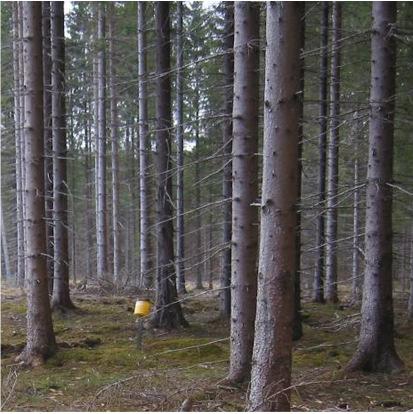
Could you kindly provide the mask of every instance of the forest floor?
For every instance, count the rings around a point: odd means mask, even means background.
[[[248,386],[231,387],[223,383],[228,367],[229,325],[219,319],[217,293],[213,291],[186,299],[182,305],[191,327],[172,332],[146,331],[142,350],[137,350],[135,338],[135,319],[132,313],[135,296],[97,294],[92,291],[73,291],[73,299],[79,311],[64,315],[54,314],[54,323],[59,350],[45,365],[29,370],[18,365],[14,361],[25,342],[25,298],[22,292],[3,285],[1,295],[2,411],[178,411],[185,400],[193,411],[244,411]],[[304,303],[304,337],[294,344],[292,408],[296,411],[407,411],[413,409],[413,330],[406,320],[406,302],[396,297],[395,303],[396,325],[396,347],[406,366],[406,371],[396,375],[374,374],[358,374],[344,375],[342,369],[355,349],[360,316],[358,308]],[[188,296],[200,293],[194,290]]]

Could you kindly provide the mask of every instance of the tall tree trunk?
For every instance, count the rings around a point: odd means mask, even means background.
[[[261,229],[259,261],[257,311],[249,409],[255,411],[289,411],[292,356],[292,333],[296,247],[295,233],[297,192],[291,190],[297,187],[299,130],[300,114],[299,102],[296,95],[300,87],[300,28],[303,8],[295,2],[269,2],[267,6],[267,34],[265,99],[264,122],[263,179],[261,209]]]
[[[26,177],[24,190],[26,200],[25,223],[26,246],[27,284],[27,342],[25,348],[18,358],[28,365],[38,365],[55,352],[56,345],[52,322],[48,291],[46,252],[46,228],[44,220],[45,212],[44,197],[43,141],[44,137],[43,110],[43,81],[42,58],[42,8],[40,2],[23,2],[22,5],[24,46],[23,51],[24,60],[23,64],[25,87],[24,103],[25,113],[24,136],[26,141],[25,152],[25,171]]]
[[[62,310],[75,308],[70,298],[69,285],[69,265],[68,234],[67,165],[66,109],[65,102],[65,61],[64,16],[63,2],[53,1],[51,5],[52,65],[52,117],[53,139],[53,213],[54,235],[54,282],[52,302],[52,308]]]
[[[97,241],[97,277],[105,279],[108,277],[107,256],[108,249],[107,242],[107,219],[106,190],[106,93],[106,70],[105,47],[105,5],[100,3],[97,10],[98,16],[98,22],[97,37],[98,43],[97,66],[97,151],[96,155],[97,159],[97,212],[96,219]]]
[[[326,300],[331,303],[338,303],[337,282],[337,233],[338,227],[337,223],[338,215],[337,203],[338,183],[339,140],[340,92],[341,30],[341,2],[333,1],[332,22],[332,29],[333,33],[332,44],[333,48],[331,66],[330,100],[331,104],[330,111],[330,141],[328,147],[328,178],[327,205],[326,238]]]
[[[169,2],[156,2],[156,13],[155,18],[156,34],[156,140],[158,186],[157,203],[157,286],[155,310],[152,320],[153,326],[165,328],[175,328],[181,325],[187,325],[183,315],[181,306],[177,300],[176,277],[174,262],[172,189],[171,160],[171,129],[172,125],[171,106],[170,55],[170,29]]]
[[[177,182],[177,205],[178,209],[177,214],[177,268],[178,293],[182,294],[186,293],[184,263],[185,256],[184,219],[184,149],[183,106],[183,2],[177,2],[177,49],[176,53],[177,57],[177,76],[176,80],[177,102],[177,127],[176,131],[177,149],[177,167],[178,171]]]
[[[232,148],[232,122],[233,100],[234,56],[233,52],[234,40],[234,2],[227,1],[225,4],[225,22],[223,46],[225,54],[224,57],[224,113],[227,118],[223,125],[223,149],[224,153],[223,164],[223,184],[222,188],[223,194],[223,199],[227,200],[223,207],[223,217],[224,221],[223,230],[223,243],[225,247],[222,256],[222,270],[220,286],[223,290],[221,294],[220,309],[221,315],[229,320],[231,312],[231,292],[230,288],[231,282],[231,248],[232,226],[232,162],[231,158]]]
[[[147,95],[147,70],[145,20],[145,14],[146,4],[143,2],[138,2],[138,66],[139,88],[139,159],[140,167],[139,172],[140,210],[140,285],[146,288],[152,287],[153,283],[150,267],[149,231],[149,214],[150,208],[148,186],[149,188],[149,164],[148,156],[150,151],[149,146]]]
[[[293,340],[297,340],[301,338],[303,334],[301,312],[301,211],[300,213],[301,207],[296,209],[296,230],[295,237],[296,247],[294,287],[294,312],[293,335]],[[305,65],[304,58],[301,56],[300,63],[300,83],[299,106],[299,125],[298,160],[297,183],[297,204],[301,203],[302,169],[302,161],[304,134],[304,97],[305,75]],[[299,2],[297,5],[300,9],[301,30],[300,35],[300,52],[303,53],[305,46],[305,2]]]
[[[200,158],[200,141],[199,137],[200,129],[200,121],[199,117],[200,113],[200,99],[199,86],[200,70],[199,65],[197,62],[195,65],[195,209],[196,207],[195,216],[196,231],[195,235],[196,239],[196,247],[198,262],[195,268],[196,270],[196,288],[203,290],[203,277],[204,279],[202,261],[202,229],[201,204],[200,166],[201,161]],[[196,60],[198,60],[198,55],[196,54]]]
[[[410,273],[409,271],[410,278],[410,289],[408,303],[408,318],[409,320],[413,320],[413,224],[411,229],[410,236]]]
[[[119,214],[119,177],[118,144],[118,121],[117,100],[115,64],[114,35],[115,36],[114,20],[115,8],[113,3],[109,3],[109,67],[110,89],[110,114],[112,149],[111,155],[112,167],[112,220],[113,242],[113,275],[115,283],[120,283],[120,237]]]
[[[14,85],[14,124],[15,130],[16,166],[16,205],[17,227],[17,268],[16,281],[18,286],[23,287],[25,276],[24,243],[23,199],[23,176],[22,153],[23,149],[22,144],[22,133],[23,129],[21,113],[23,109],[21,106],[22,85],[20,81],[21,79],[20,57],[21,53],[20,43],[22,40],[20,35],[21,15],[19,11],[21,3],[13,2],[13,32],[14,36],[13,43],[13,63]]]
[[[327,100],[328,68],[328,37],[329,15],[329,2],[322,2],[322,9],[321,36],[320,85],[320,112],[319,121],[320,125],[319,146],[319,157],[318,202],[320,211],[317,218],[316,245],[316,266],[315,270],[313,291],[314,295],[314,301],[320,303],[324,302],[324,247],[325,240],[324,235],[324,219],[325,197],[326,154],[327,122],[328,103]]]
[[[366,259],[366,266],[363,290],[362,311],[359,344],[356,352],[348,366],[347,370],[358,370],[392,372],[402,368],[403,364],[396,352],[394,342],[394,332],[392,286],[392,188],[387,184],[392,182],[395,93],[396,49],[395,38],[393,32],[396,21],[397,4],[390,2],[372,2],[373,21],[371,47],[371,70],[369,152],[367,179],[366,210],[366,237],[365,241]]]
[[[93,228],[92,201],[92,175],[91,171],[92,167],[92,162],[91,157],[92,149],[91,145],[90,122],[89,113],[91,109],[91,102],[85,99],[84,106],[84,128],[85,150],[85,169],[86,191],[86,244],[87,248],[86,261],[86,266],[85,283],[92,278],[92,268],[91,253],[93,246],[92,234]],[[87,80],[84,77],[85,85]]]
[[[361,277],[359,244],[360,222],[360,189],[356,188],[359,184],[359,154],[358,156],[359,146],[358,144],[360,131],[359,130],[359,123],[357,119],[359,115],[357,110],[354,115],[355,123],[353,127],[354,150],[353,173],[354,179],[353,184],[355,188],[353,198],[353,229],[352,252],[352,287],[351,300],[352,304],[359,304],[361,297]]]
[[[3,276],[7,279],[9,280],[11,276],[10,258],[9,253],[7,238],[6,231],[4,223],[3,208],[3,204],[1,200],[0,210],[1,222],[1,242],[2,252],[1,250],[4,266],[4,272]]]
[[[257,261],[258,231],[258,212],[256,207],[251,204],[257,201],[258,191],[258,164],[257,155],[258,149],[259,51],[259,4],[255,2],[235,2],[234,20],[235,24],[234,51],[234,93],[233,116],[233,190],[232,213],[232,288],[230,369],[228,379],[232,382],[240,382],[245,380],[249,377],[254,336],[254,327],[257,285],[256,269]]]
[[[51,295],[53,291],[54,269],[53,212],[53,167],[52,132],[52,113],[51,74],[52,70],[51,49],[51,34],[50,11],[50,1],[44,1],[42,5],[43,62],[43,83],[44,87],[43,94],[44,134],[44,165],[45,187],[45,201],[47,245],[47,264],[49,283],[49,294]]]

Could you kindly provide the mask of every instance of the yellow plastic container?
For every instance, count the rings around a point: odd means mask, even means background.
[[[148,316],[152,308],[152,303],[147,299],[138,299],[135,304],[134,315],[136,315],[140,317]]]

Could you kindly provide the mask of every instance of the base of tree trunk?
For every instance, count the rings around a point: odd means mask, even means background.
[[[51,306],[52,312],[58,312],[62,314],[66,314],[77,309],[77,308],[73,303],[70,298],[69,299],[64,301],[60,301],[52,300]]]
[[[362,371],[369,372],[398,373],[404,369],[404,363],[399,357],[394,349],[388,349],[374,352],[372,346],[371,349],[363,350],[358,350],[351,360],[345,368],[346,372]]]
[[[15,358],[15,361],[20,363],[24,366],[34,368],[45,364],[46,360],[53,355],[56,351],[56,347],[50,347],[47,352],[43,353],[38,352],[34,351],[29,351],[26,346],[21,353]]]
[[[189,323],[188,323],[183,315],[181,308],[175,305],[172,305],[159,310],[155,312],[152,318],[148,324],[151,328],[159,328],[168,330],[175,329],[182,327],[186,328],[189,327]]]

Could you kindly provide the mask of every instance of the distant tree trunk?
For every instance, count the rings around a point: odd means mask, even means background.
[[[195,210],[196,240],[196,247],[198,262],[195,268],[196,270],[196,289],[204,289],[203,284],[202,248],[202,220],[200,206],[201,208],[201,196],[200,173],[200,141],[199,137],[200,129],[200,121],[199,117],[200,113],[200,101],[199,84],[200,72],[199,65],[197,62],[195,65],[195,204],[196,212]]]
[[[0,206],[1,224],[1,237],[2,255],[4,266],[4,272],[3,276],[7,279],[9,280],[11,276],[10,258],[9,253],[8,244],[4,222],[3,211],[3,205],[2,201]]]
[[[45,201],[47,245],[47,264],[49,284],[49,294],[51,295],[53,291],[54,265],[53,216],[53,165],[52,132],[52,113],[51,74],[52,70],[51,49],[51,34],[50,11],[50,2],[44,1],[42,5],[43,62],[43,83],[44,87],[43,94],[44,134],[44,165],[45,187]]]
[[[26,278],[28,277],[27,262],[26,260],[27,256],[27,245],[26,226],[24,223],[26,215],[26,193],[24,189],[26,188],[26,140],[24,132],[25,118],[25,93],[27,93],[25,90],[24,59],[24,30],[23,26],[24,22],[23,11],[23,2],[19,2],[18,8],[19,12],[18,23],[19,21],[19,36],[20,40],[19,45],[19,66],[20,72],[19,76],[20,80],[20,92],[19,96],[20,100],[20,143],[21,165],[22,195],[23,241],[23,250],[24,278],[21,282],[20,286],[25,288]]]
[[[92,151],[91,142],[90,127],[89,123],[90,123],[89,113],[91,109],[91,105],[89,101],[85,99],[84,104],[84,128],[85,150],[85,169],[86,191],[86,244],[87,248],[86,261],[86,268],[85,281],[92,279],[92,270],[91,253],[93,246],[92,234],[93,228],[92,201],[92,175],[91,171],[92,165],[91,155]],[[83,79],[86,85],[86,75]]]
[[[408,318],[409,320],[413,320],[413,224],[412,226],[410,236],[410,286],[410,290],[408,302]]]
[[[52,308],[62,310],[75,308],[70,298],[69,285],[69,263],[68,240],[68,204],[67,195],[68,191],[67,180],[67,162],[66,112],[65,99],[65,62],[64,17],[63,1],[52,1],[51,6],[52,62],[52,117],[53,139],[53,212],[54,234],[54,282],[52,302]]]
[[[261,209],[261,230],[258,279],[257,313],[249,407],[251,411],[290,411],[290,394],[292,355],[292,333],[296,247],[295,233],[297,192],[291,190],[297,187],[299,129],[300,106],[296,94],[300,87],[300,30],[303,7],[295,2],[267,2],[266,69],[264,123],[263,178]]]
[[[221,315],[229,320],[231,312],[231,292],[230,288],[231,282],[231,248],[232,226],[232,162],[231,158],[232,148],[232,122],[233,100],[234,56],[233,52],[234,40],[234,2],[226,1],[225,6],[224,51],[224,79],[225,83],[224,92],[224,113],[227,118],[223,125],[223,148],[224,154],[223,165],[223,199],[227,200],[223,207],[223,216],[224,220],[223,231],[223,243],[225,247],[222,257],[222,271],[220,283],[220,287],[224,289],[221,294],[220,309]]]
[[[235,24],[234,51],[234,92],[233,115],[233,190],[232,213],[232,289],[230,369],[228,379],[232,382],[241,382],[249,378],[254,337],[254,327],[257,286],[256,268],[257,262],[258,230],[258,212],[256,207],[251,204],[257,201],[258,191],[258,164],[257,155],[258,149],[259,51],[259,4],[255,2],[235,2],[234,20]]]
[[[351,300],[352,304],[358,304],[361,299],[361,277],[359,244],[360,222],[360,189],[356,188],[359,184],[359,154],[358,156],[359,147],[358,143],[359,139],[359,131],[357,119],[359,115],[357,111],[354,113],[355,123],[353,131],[354,147],[354,154],[353,169],[354,181],[353,210],[353,235],[352,258],[352,287]]]
[[[148,190],[149,184],[149,162],[148,158],[149,150],[148,115],[148,110],[147,103],[148,99],[147,92],[147,65],[145,15],[146,4],[143,2],[138,2],[138,66],[139,88],[139,153],[140,173],[139,177],[140,187],[140,261],[140,285],[145,288],[149,288],[153,286],[153,281],[150,268],[149,230],[149,219],[150,203]]]
[[[22,110],[21,103],[22,87],[20,73],[21,73],[20,62],[20,56],[21,52],[20,43],[22,40],[20,36],[20,27],[22,23],[19,19],[21,16],[19,10],[21,6],[17,2],[13,2],[13,30],[14,34],[13,45],[13,63],[14,85],[14,123],[15,131],[16,165],[16,207],[17,229],[17,268],[16,281],[18,286],[23,287],[25,276],[24,243],[23,199],[23,171],[22,158],[23,160],[22,133],[23,127],[22,122]]]
[[[362,302],[360,336],[357,351],[347,367],[348,370],[359,370],[389,372],[401,370],[403,364],[396,352],[394,342],[393,302],[392,295],[392,188],[387,184],[392,182],[395,93],[396,44],[393,32],[396,21],[397,4],[390,2],[372,2],[373,21],[371,47],[371,73],[369,151],[366,203],[366,237],[365,241],[366,263]]]
[[[297,340],[301,338],[303,334],[301,312],[301,211],[300,213],[301,208],[296,208],[296,231],[295,235],[296,249],[294,285],[294,313],[293,336],[293,340]],[[299,126],[298,159],[297,182],[297,205],[301,202],[302,168],[303,141],[304,139],[304,97],[305,75],[305,69],[304,58],[301,56],[300,63],[300,83],[299,106]],[[303,54],[305,46],[305,2],[300,2],[296,4],[300,9],[301,30],[300,35],[300,50]]]
[[[27,342],[25,348],[18,358],[26,364],[34,366],[41,364],[44,360],[55,352],[56,346],[48,294],[47,266],[46,255],[47,250],[46,242],[44,191],[43,146],[44,142],[43,105],[42,36],[42,6],[40,2],[22,2],[24,49],[23,50],[24,62],[23,67],[24,71],[25,89],[24,101],[25,113],[24,135],[26,140],[25,153],[25,169],[26,177],[24,190],[26,201],[25,222],[27,241],[26,245],[27,283]]]
[[[177,2],[177,49],[176,53],[177,57],[177,76],[176,80],[177,100],[177,127],[176,131],[177,149],[177,167],[178,171],[177,182],[177,205],[178,209],[177,214],[177,269],[178,293],[182,294],[186,293],[184,263],[185,256],[184,219],[184,149],[183,106],[183,2]]]
[[[319,147],[319,178],[318,183],[319,207],[320,211],[317,218],[316,245],[316,264],[313,289],[314,293],[314,301],[320,303],[324,303],[324,242],[325,244],[324,232],[325,187],[326,161],[327,114],[328,110],[327,94],[328,72],[328,49],[329,3],[323,1],[322,6],[321,39],[321,51],[320,74],[320,113],[319,120],[320,124]]]
[[[332,42],[333,50],[332,54],[331,71],[330,96],[331,105],[330,114],[330,141],[328,147],[328,180],[327,203],[326,242],[326,300],[331,303],[338,303],[337,282],[337,228],[338,210],[337,206],[338,180],[339,143],[340,89],[341,47],[341,3],[337,1],[333,2],[332,21],[332,27],[333,35]]]
[[[111,156],[112,166],[112,220],[113,242],[113,275],[115,283],[120,283],[120,257],[121,253],[120,248],[119,204],[119,177],[118,144],[118,123],[117,98],[116,83],[114,39],[115,34],[114,23],[114,18],[115,10],[114,3],[109,3],[109,67],[110,89],[110,106],[112,150]]]
[[[155,17],[156,35],[156,138],[158,187],[157,204],[157,286],[155,310],[152,320],[154,326],[164,328],[175,328],[181,325],[187,325],[180,303],[176,303],[177,299],[176,278],[174,262],[173,235],[172,177],[171,172],[171,129],[172,125],[171,106],[170,55],[170,29],[169,2],[156,2],[156,13]]]
[[[107,256],[108,251],[107,244],[107,227],[106,186],[106,91],[106,70],[105,47],[105,5],[101,2],[98,6],[98,24],[97,35],[98,43],[97,66],[97,151],[96,155],[97,159],[97,214],[96,219],[97,241],[97,277],[105,279],[108,277]]]

